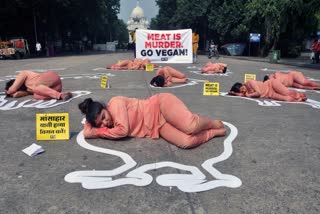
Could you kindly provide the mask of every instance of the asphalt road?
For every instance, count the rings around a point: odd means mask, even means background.
[[[118,53],[116,54],[104,54],[0,61],[0,92],[3,92],[5,81],[16,75],[18,71],[30,69],[38,71],[55,70],[62,76],[64,90],[71,91],[79,96],[65,103],[58,101],[51,103],[36,103],[31,96],[17,99],[7,98],[0,94],[0,137],[0,213],[126,213],[130,214],[147,213],[188,213],[192,214],[209,213],[233,214],[246,213],[301,213],[316,214],[320,212],[320,116],[320,91],[305,91],[309,99],[306,103],[288,103],[246,99],[235,97],[223,96],[223,92],[227,92],[234,82],[243,82],[245,73],[256,74],[257,79],[262,80],[264,75],[277,71],[299,70],[316,81],[320,81],[320,71],[306,66],[286,65],[230,58],[210,59],[228,64],[228,71],[226,75],[199,75],[199,69],[209,60],[204,56],[199,56],[199,64],[171,64],[190,78],[189,84],[179,87],[155,89],[148,85],[155,72],[137,71],[116,71],[106,70],[104,66],[115,63],[119,60],[132,58],[132,53]],[[194,149],[186,150],[180,149],[162,140],[141,139],[107,140],[100,139],[84,141],[81,137],[83,115],[79,111],[77,105],[86,97],[106,102],[112,97],[117,95],[142,98],[161,92],[172,93],[182,99],[192,112],[205,116],[225,121],[229,131],[226,137],[216,138]],[[69,113],[70,121],[70,139],[57,141],[36,141],[36,113]],[[221,96],[203,96],[203,84],[206,80],[220,83]],[[31,158],[21,151],[35,142],[42,146],[46,152]],[[102,75],[108,75],[111,85],[110,89],[100,89],[100,79]]]

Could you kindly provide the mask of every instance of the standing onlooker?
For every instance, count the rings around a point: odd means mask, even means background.
[[[316,38],[313,43],[311,49],[314,54],[313,53],[314,57],[312,59],[313,63],[319,63],[320,47],[320,43],[319,43],[317,38]]]
[[[38,41],[36,44],[36,51],[38,56],[39,56],[41,52],[41,48],[42,48],[40,43]]]
[[[136,30],[139,28],[135,28],[135,30],[131,32],[132,44],[134,52],[134,58],[136,58]]]
[[[193,63],[196,63],[197,61],[197,53],[198,47],[199,37],[199,33],[198,35],[197,31],[195,31],[192,33],[192,37],[193,53]]]

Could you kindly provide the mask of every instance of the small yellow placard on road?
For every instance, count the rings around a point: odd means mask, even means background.
[[[249,80],[256,80],[256,74],[245,74],[244,83],[245,83]]]
[[[146,71],[150,71],[150,72],[154,71],[154,64],[146,64]]]
[[[124,60],[118,60],[118,63],[116,64],[119,64]]]
[[[206,96],[219,96],[220,93],[219,84],[218,82],[204,82],[203,95]]]
[[[103,76],[102,75],[100,84],[101,88],[105,88],[103,89],[108,88],[109,88],[109,83],[108,76]]]
[[[50,113],[46,114],[40,113],[42,114],[36,114],[36,139],[39,140],[69,140],[69,134],[70,136],[69,127],[69,114],[67,113]]]

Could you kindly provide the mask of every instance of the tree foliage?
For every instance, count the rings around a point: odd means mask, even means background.
[[[104,42],[109,41],[119,35],[123,30],[123,23],[118,20],[117,15],[120,10],[120,0],[2,0],[2,4],[0,8],[0,38],[4,40],[12,37],[19,36],[27,38],[33,42],[36,40],[36,30],[38,39],[41,43],[59,40],[65,41],[70,40],[81,40],[84,36],[93,42]]]
[[[217,43],[221,44],[231,42],[244,42],[248,43],[249,33],[259,33],[262,35],[261,48],[261,55],[266,55],[271,49],[280,49],[283,55],[298,55],[302,47],[303,40],[308,37],[313,33],[315,33],[319,24],[320,4],[320,0],[222,0],[155,0],[159,8],[159,14],[152,22],[151,27],[155,29],[168,29],[191,28],[198,31],[204,40],[213,40]],[[204,47],[204,41],[201,46]]]

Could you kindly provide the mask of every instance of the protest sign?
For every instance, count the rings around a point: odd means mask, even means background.
[[[102,76],[101,78],[100,87],[105,89],[106,88],[110,88],[110,84],[109,81],[108,76],[104,75],[106,76]]]
[[[204,83],[203,94],[205,96],[219,96],[220,93],[219,84],[218,82],[206,82]]]
[[[36,114],[36,136],[37,140],[62,140],[69,139],[69,114],[67,113],[50,113],[46,114],[40,113],[42,114]]]
[[[159,31],[153,30],[147,30],[137,29],[136,32],[136,54],[137,58],[146,58],[150,59],[152,63],[192,63],[192,29],[174,30]]]
[[[154,71],[154,64],[146,64],[146,71],[150,71],[150,72]]]
[[[249,80],[256,80],[256,74],[245,74],[244,83],[245,83]]]

